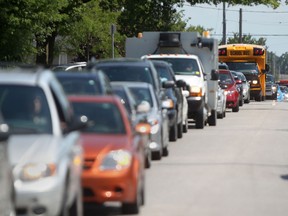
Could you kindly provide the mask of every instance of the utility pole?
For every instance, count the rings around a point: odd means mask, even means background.
[[[222,44],[225,45],[226,43],[226,15],[225,6],[225,2],[223,2],[223,33]]]
[[[242,8],[240,8],[239,13],[239,43],[242,43]]]
[[[112,55],[113,60],[115,55],[114,52],[114,37],[116,30],[116,25],[114,24],[112,24],[110,30],[111,36],[111,40],[112,54]]]

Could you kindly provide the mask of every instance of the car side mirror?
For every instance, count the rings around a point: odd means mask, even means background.
[[[172,80],[168,81],[166,81],[162,82],[162,87],[165,88],[174,88],[175,86],[175,82]]]

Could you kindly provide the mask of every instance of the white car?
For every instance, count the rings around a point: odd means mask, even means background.
[[[16,196],[15,205],[17,213],[28,215],[44,215],[48,216],[69,215],[82,216],[82,200],[81,176],[82,168],[82,149],[80,141],[80,134],[77,130],[85,125],[74,116],[68,100],[60,84],[52,72],[48,70],[36,69],[25,69],[18,68],[11,71],[3,70],[0,71],[0,108],[5,122],[9,127],[10,136],[8,142],[8,154],[10,163],[13,173],[15,192]]]
[[[217,98],[217,118],[223,119],[226,115],[226,91],[223,89],[218,85]]]

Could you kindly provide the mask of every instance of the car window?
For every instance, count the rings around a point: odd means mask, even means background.
[[[123,120],[120,112],[118,108],[115,104],[111,103],[107,103],[103,102],[99,103],[89,102],[73,102],[72,104],[75,114],[80,116],[84,115],[88,118],[90,123],[89,126],[84,129],[83,132],[89,133],[110,134],[125,134],[125,129]]]
[[[186,58],[188,59],[178,58],[149,58],[149,59],[166,61],[166,62],[170,63],[175,73],[175,75],[190,75],[201,76],[199,67],[196,59]]]
[[[38,87],[25,86],[17,85],[0,85],[0,105],[2,114],[5,122],[9,125],[11,132],[18,134],[35,133],[45,133],[52,134],[52,124],[50,112],[47,100],[44,93],[42,89]]]
[[[155,86],[154,81],[153,83],[152,73],[149,67],[136,66],[130,65],[132,66],[120,66],[117,65],[113,66],[97,66],[97,69],[103,71],[108,77],[111,82],[114,81],[136,81],[145,82]]]
[[[221,83],[226,84],[233,84],[233,80],[230,74],[224,73],[219,73],[219,78]]]
[[[64,90],[67,95],[97,95],[101,94],[99,87],[96,82],[96,81],[90,78],[85,78],[75,77],[71,78],[67,77],[58,77],[58,79],[63,87]]]
[[[154,105],[152,99],[152,97],[148,88],[134,87],[129,87],[132,93],[134,98],[135,98],[137,104],[139,104],[143,101],[147,101],[150,105],[152,108]]]
[[[169,70],[169,68],[161,65],[154,65],[157,71],[158,75],[163,83],[163,81],[173,81],[174,81],[174,80]]]

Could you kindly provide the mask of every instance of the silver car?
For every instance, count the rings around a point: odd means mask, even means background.
[[[8,131],[8,125],[1,122],[0,125],[0,186],[1,190],[0,195],[0,216],[14,216],[15,214],[14,200],[15,196],[14,190],[13,177],[11,167],[10,169],[9,159],[7,155],[7,142],[9,134]]]
[[[138,105],[139,104],[145,102],[150,104],[151,109],[147,114],[147,119],[151,126],[151,141],[149,145],[152,152],[152,159],[156,160],[160,160],[164,156],[168,156],[169,152],[168,148],[169,138],[169,122],[167,110],[166,108],[170,107],[171,100],[169,99],[165,100],[161,102],[156,98],[158,98],[155,93],[151,84],[146,83],[142,82],[126,82],[126,86],[127,85],[131,91]]]
[[[64,91],[52,72],[47,70],[22,69],[18,68],[11,71],[0,71],[0,107],[4,121],[8,124],[11,136],[9,139],[8,152],[11,168],[12,166],[16,198],[15,203],[17,214],[54,216],[63,215],[82,215],[82,195],[81,190],[82,154],[82,149],[80,141],[80,133],[75,131],[85,125],[81,121],[76,120]]]

